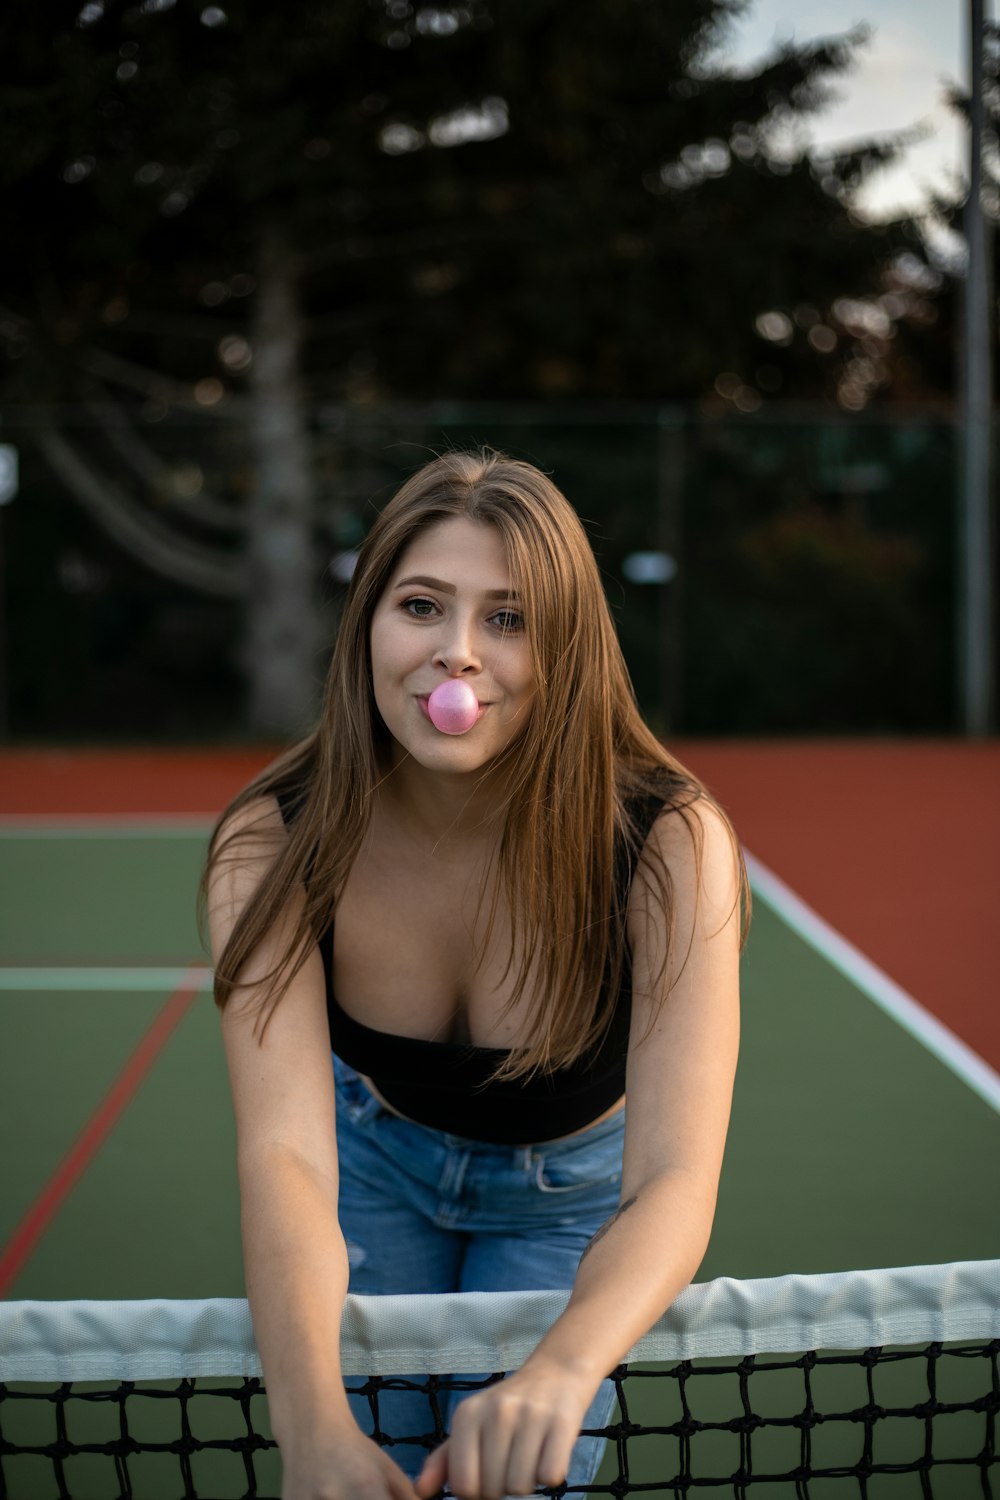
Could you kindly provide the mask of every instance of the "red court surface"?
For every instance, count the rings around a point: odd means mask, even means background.
[[[89,750],[40,749],[0,751],[0,815],[178,815],[215,816],[243,784],[269,761],[275,750],[264,747],[256,749],[187,749]]]
[[[995,937],[1000,874],[1000,740],[981,743],[945,741],[687,741],[671,747],[709,786],[729,810],[748,849],[831,924],[995,1067],[1000,1067],[1000,1024]],[[0,815],[213,815],[269,757],[268,748],[229,750],[21,750],[0,752]]]
[[[746,848],[891,977],[995,1067],[1000,1067],[1000,1008],[998,1002],[997,908],[1000,901],[1000,742],[691,742],[672,747],[715,793],[733,817]]]

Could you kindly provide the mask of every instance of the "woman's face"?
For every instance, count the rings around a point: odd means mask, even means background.
[[[428,770],[475,771],[487,764],[523,732],[529,718],[534,680],[520,603],[513,594],[502,538],[493,526],[459,517],[435,523],[419,534],[403,553],[374,612],[371,625],[371,654],[374,696],[380,714],[397,744]],[[437,730],[427,714],[427,698],[434,688],[450,678],[463,680],[472,688],[480,704],[479,718],[464,735],[449,735]]]

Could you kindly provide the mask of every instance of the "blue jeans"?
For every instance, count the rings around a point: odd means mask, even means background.
[[[407,1122],[385,1109],[353,1070],[334,1057],[340,1178],[340,1220],[348,1247],[351,1292],[369,1295],[471,1291],[570,1289],[582,1253],[593,1233],[619,1206],[624,1110],[564,1141],[519,1147],[485,1144]],[[435,1423],[426,1393],[384,1390],[378,1396],[379,1426],[388,1434],[414,1437],[433,1434]],[[605,1446],[602,1438],[581,1438],[575,1445],[568,1485],[592,1483]],[[611,1380],[603,1381],[582,1425],[596,1429],[609,1424],[616,1397]],[[408,1476],[416,1477],[428,1452],[426,1444],[393,1443],[390,1454]],[[366,1434],[374,1432],[369,1398],[351,1396],[353,1412]],[[441,1414],[447,1429],[449,1412],[462,1394],[442,1393]]]

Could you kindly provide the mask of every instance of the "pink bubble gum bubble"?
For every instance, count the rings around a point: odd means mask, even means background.
[[[462,735],[471,728],[479,716],[479,702],[473,689],[464,681],[451,679],[442,683],[430,694],[427,704],[428,713],[432,723],[440,732],[451,735]]]

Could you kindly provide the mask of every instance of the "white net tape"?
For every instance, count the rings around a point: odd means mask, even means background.
[[[724,1278],[689,1287],[627,1357],[633,1362],[917,1344],[935,1341],[985,1341],[1000,1337],[1000,1260],[741,1281]],[[0,1304],[0,1381],[136,1380],[261,1374],[247,1303],[239,1298],[200,1301],[25,1301]],[[517,1369],[566,1305],[567,1292],[513,1292],[347,1298],[342,1327],[342,1364],[346,1375],[462,1374]]]

